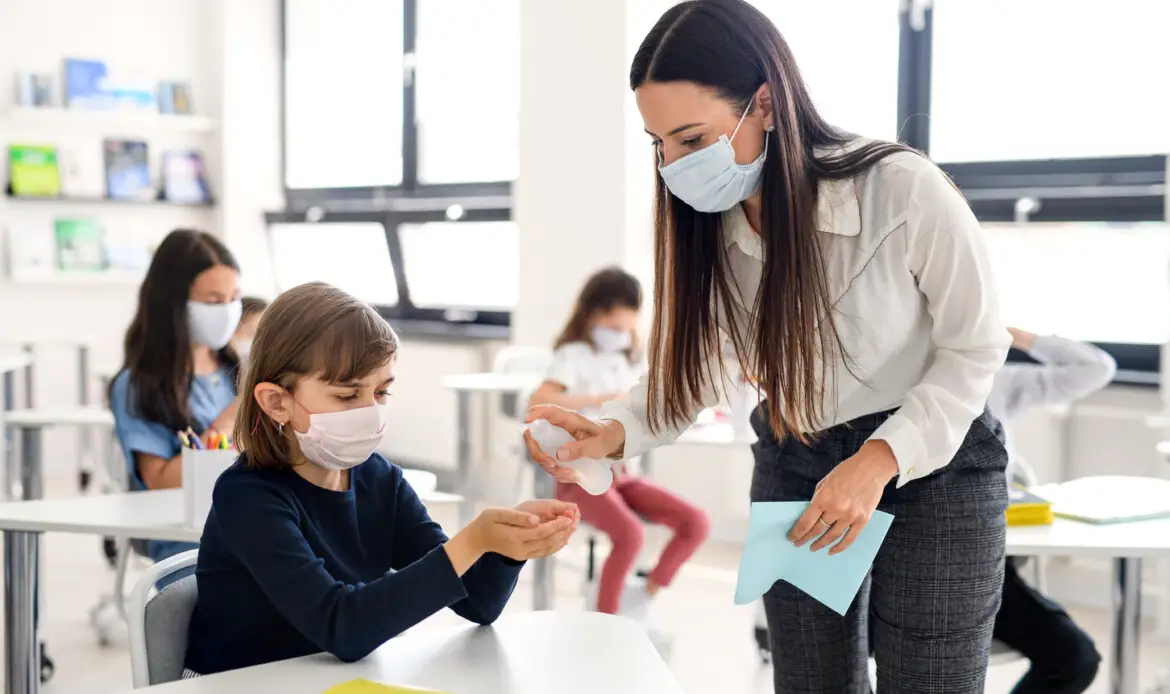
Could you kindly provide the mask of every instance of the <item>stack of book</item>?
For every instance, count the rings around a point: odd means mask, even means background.
[[[1039,525],[1053,524],[1054,519],[1053,502],[1021,487],[1012,487],[1010,491],[1009,506],[1006,513],[1008,526]]]

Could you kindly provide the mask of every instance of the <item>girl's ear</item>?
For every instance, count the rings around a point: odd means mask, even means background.
[[[261,382],[256,385],[253,392],[254,398],[261,409],[273,422],[283,425],[288,424],[292,417],[290,394],[282,386],[268,382]]]
[[[765,82],[759,89],[755,97],[756,105],[762,118],[765,130],[774,128],[772,97],[769,84]]]

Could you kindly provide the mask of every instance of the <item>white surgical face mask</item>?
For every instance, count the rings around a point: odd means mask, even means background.
[[[629,349],[632,345],[632,336],[630,332],[599,326],[594,326],[591,331],[591,338],[594,345],[598,351],[609,353],[623,351]]]
[[[188,327],[192,341],[215,350],[221,349],[229,343],[240,321],[242,313],[242,304],[239,299],[228,303],[216,304],[188,301],[187,308]]]
[[[697,211],[707,213],[724,212],[753,194],[759,185],[767,150],[768,132],[765,133],[764,149],[756,160],[748,164],[738,164],[731,144],[750,109],[746,109],[731,136],[720,135],[719,140],[700,150],[689,154],[666,166],[660,166],[659,171],[667,188],[677,197]]]
[[[376,405],[329,413],[309,414],[309,427],[305,433],[294,431],[303,455],[313,463],[330,470],[346,470],[365,462],[375,451],[382,440],[387,417],[387,405]]]

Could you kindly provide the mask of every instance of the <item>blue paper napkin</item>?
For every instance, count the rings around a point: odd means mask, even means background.
[[[800,515],[809,507],[809,502],[756,502],[751,505],[749,531],[741,559],[735,597],[735,604],[746,604],[757,600],[778,580],[786,581],[842,615],[848,610],[872,564],[893,520],[893,516],[877,510],[853,544],[846,551],[830,556],[828,546],[816,552],[810,551],[813,540],[798,548],[786,537]]]

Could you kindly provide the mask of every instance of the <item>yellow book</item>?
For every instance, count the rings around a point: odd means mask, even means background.
[[[379,683],[364,679],[355,679],[337,685],[327,690],[322,694],[448,694],[437,690]]]
[[[1054,519],[1053,506],[1050,501],[1024,489],[1014,487],[1009,490],[1010,495],[1009,506],[1006,512],[1007,524],[1012,526],[1053,524]]]

